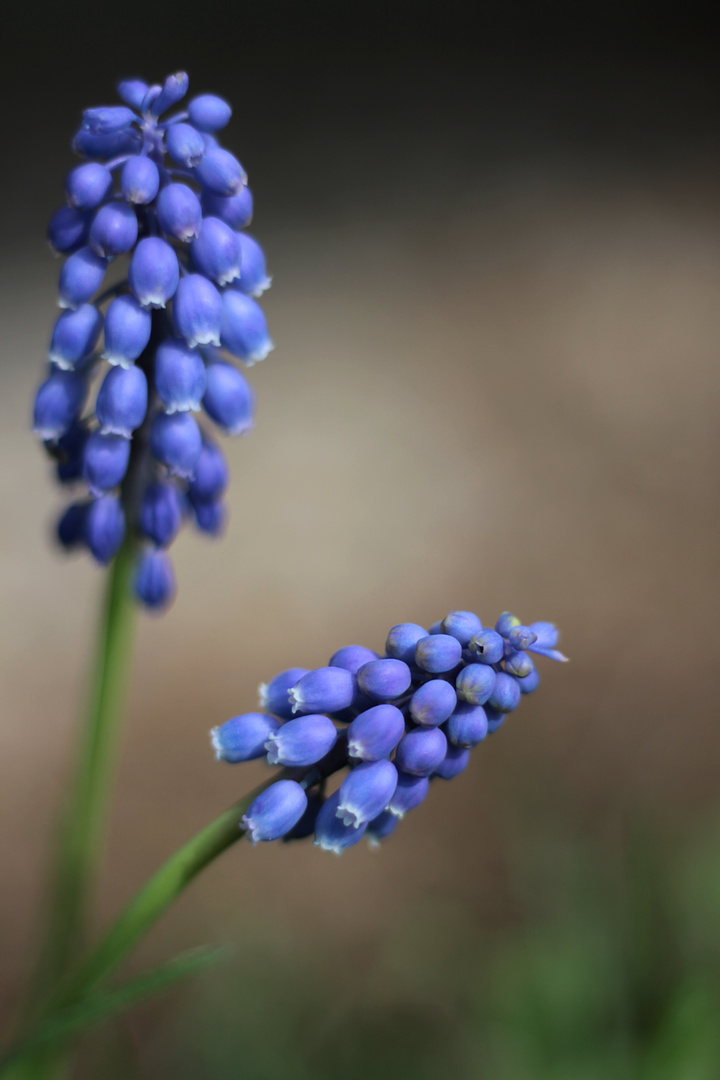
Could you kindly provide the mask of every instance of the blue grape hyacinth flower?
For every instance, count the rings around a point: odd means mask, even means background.
[[[454,610],[428,631],[415,623],[400,623],[389,631],[383,655],[356,644],[337,649],[327,664],[311,671],[299,666],[281,672],[258,688],[260,711],[242,714],[213,729],[211,736],[217,759],[232,763],[263,758],[268,765],[286,766],[281,778],[256,798],[244,823],[253,841],[301,839],[314,834],[316,847],[339,854],[366,835],[373,847],[388,837],[401,819],[424,802],[436,780],[451,780],[467,769],[472,750],[484,742],[540,683],[533,662],[518,664],[515,657],[531,652],[559,661],[567,660],[557,649],[558,631],[552,623],[540,622],[526,626],[509,613],[503,613],[493,629],[484,628],[475,613]],[[70,544],[77,526],[72,518],[64,523]]]
[[[65,181],[66,204],[54,214],[47,229],[50,246],[64,261],[59,273],[59,315],[51,334],[47,371],[35,399],[33,428],[56,463],[59,482],[79,487],[76,498],[60,517],[57,539],[68,551],[85,547],[103,566],[112,560],[127,534],[139,537],[135,584],[137,598],[150,609],[163,609],[174,597],[175,583],[167,551],[183,520],[193,520],[199,530],[217,536],[227,517],[222,499],[230,479],[225,459],[211,432],[213,425],[230,435],[243,435],[254,426],[255,395],[236,364],[253,365],[273,348],[264,315],[256,300],[270,284],[262,248],[245,230],[252,220],[253,200],[242,165],[217,138],[232,116],[231,105],[211,93],[193,97],[183,109],[189,77],[182,71],[155,85],[128,79],[117,86],[122,105],[86,109],[72,146],[85,161],[71,170]]]

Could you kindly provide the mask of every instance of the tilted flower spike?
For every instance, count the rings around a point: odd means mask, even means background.
[[[424,801],[434,779],[450,780],[466,769],[473,749],[486,739],[540,682],[529,652],[561,661],[567,659],[555,649],[559,633],[551,623],[539,622],[526,626],[509,613],[502,614],[494,629],[485,629],[475,613],[454,610],[429,630],[412,623],[397,624],[388,632],[384,657],[363,646],[345,646],[334,653],[327,665],[311,671],[301,667],[287,669],[259,687],[260,711],[239,715],[211,731],[216,758],[233,763],[264,757],[269,765],[284,765],[292,776],[269,785],[249,808],[242,824],[253,841],[302,839],[314,833],[316,846],[339,854],[365,836],[374,847],[389,836],[400,819]],[[331,778],[347,771],[338,788],[328,796],[326,788]],[[65,526],[70,535],[74,527],[72,519]]]
[[[256,300],[270,284],[262,250],[254,238],[242,232],[252,221],[253,203],[244,168],[217,140],[233,113],[229,104],[211,93],[193,97],[183,112],[167,113],[186,97],[189,77],[183,72],[169,76],[161,87],[130,79],[117,86],[123,105],[86,109],[72,148],[87,160],[70,171],[65,183],[66,204],[53,215],[47,232],[51,248],[65,259],[59,273],[59,314],[50,339],[47,374],[35,397],[34,429],[57,464],[58,481],[81,489],[58,523],[58,540],[67,549],[84,547],[103,565],[112,560],[127,534],[140,540],[135,576],[135,594],[148,608],[164,608],[174,596],[174,577],[166,551],[187,516],[205,533],[219,534],[226,518],[222,498],[229,480],[225,459],[209,433],[213,423],[230,435],[246,434],[254,425],[254,393],[234,362],[250,366],[273,349],[264,316]],[[87,401],[99,369],[104,372],[95,403]]]

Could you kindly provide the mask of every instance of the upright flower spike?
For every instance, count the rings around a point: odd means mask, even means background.
[[[260,244],[242,232],[253,218],[253,199],[240,161],[220,144],[220,134],[232,116],[230,104],[214,94],[195,95],[185,103],[190,81],[181,71],[153,84],[134,78],[118,83],[119,103],[85,109],[71,146],[84,159],[65,176],[65,203],[50,219],[47,237],[54,252],[65,257],[59,273],[58,303],[63,309],[55,323],[48,351],[50,369],[35,399],[33,428],[46,445],[60,483],[86,482],[93,501],[76,500],[57,537],[66,549],[82,544],[103,565],[112,559],[126,531],[142,539],[134,581],[137,599],[156,610],[167,605],[175,592],[169,556],[148,547],[148,541],[164,550],[173,541],[183,517],[207,535],[220,536],[228,517],[222,497],[230,481],[226,460],[208,430],[215,423],[225,434],[244,435],[254,424],[254,392],[238,369],[215,351],[221,346],[247,366],[265,357],[272,347],[265,317],[255,299],[271,284]],[[99,388],[96,401],[87,401],[89,388]],[[203,411],[198,423],[189,413]]]
[[[478,663],[474,652],[463,647],[487,632],[473,612],[453,611],[428,631],[414,623],[397,623],[387,636],[385,659],[363,645],[345,646],[334,653],[327,667],[315,669],[289,668],[259,688],[261,713],[241,715],[212,731],[217,756],[227,761],[243,761],[267,755],[268,762],[292,769],[292,779],[307,795],[307,806],[294,825],[289,825],[289,804],[278,792],[266,817],[249,811],[249,817],[268,824],[262,839],[300,839],[314,833],[316,846],[337,854],[358,843],[363,834],[374,840],[385,838],[400,820],[425,802],[436,778],[450,780],[467,770],[473,748],[485,744],[487,735],[497,731],[520,700],[524,682],[530,693],[538,685],[535,669],[522,679],[511,672],[517,650],[495,629],[481,641],[495,648],[496,639],[509,645],[494,664]],[[552,624],[530,624],[540,646],[554,651],[558,634]],[[452,661],[452,671],[431,672],[411,659],[421,644],[423,663],[444,668]],[[401,686],[405,687],[393,701],[378,703],[364,688],[386,697]],[[326,788],[339,773],[341,783],[330,796]],[[293,812],[299,812],[301,799],[294,795]],[[506,631],[523,626],[517,619]],[[67,531],[72,544],[74,535],[70,522]],[[529,639],[516,635],[518,644]],[[279,812],[288,806],[287,818]]]

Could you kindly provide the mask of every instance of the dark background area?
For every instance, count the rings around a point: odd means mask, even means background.
[[[454,782],[435,791],[378,855],[359,847],[337,860],[303,845],[235,849],[205,875],[149,938],[136,967],[200,941],[235,941],[236,954],[225,967],[88,1041],[86,1075],[236,1077],[334,1076],[591,1077],[717,1078],[719,849],[717,686],[720,196],[717,60],[706,9],[628,4],[266,3],[15,5],[3,22],[0,298],[0,551],[2,707],[0,730],[0,1010],[11,1013],[35,938],[53,817],[65,784],[102,576],[83,559],[63,560],[48,539],[61,500],[26,423],[54,317],[57,265],[44,247],[44,224],[58,204],[82,107],[114,102],[114,82],[129,74],[153,81],[184,67],[194,92],[217,91],[235,107],[225,141],[247,168],[257,207],[252,232],[264,244],[275,282],[265,304],[276,351],[249,374],[259,396],[257,430],[227,447],[233,475],[229,532],[217,545],[188,534],[174,547],[180,595],[162,620],[143,619],[129,723],[99,903],[104,921],[169,851],[263,775],[258,767],[217,767],[207,747],[207,728],[255,705],[254,686],[289,664],[317,666],[350,641],[378,648],[395,621],[431,622],[453,607],[475,609],[489,623],[505,608],[559,623],[571,665],[544,670],[543,685]]]

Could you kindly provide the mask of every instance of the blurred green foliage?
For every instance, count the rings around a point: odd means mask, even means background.
[[[171,1076],[176,1080],[337,1080],[428,1080],[448,1076],[456,1080],[717,1080],[720,1075],[720,830],[691,844],[661,843],[650,833],[620,831],[610,842],[558,838],[557,831],[508,856],[506,891],[494,917],[444,897],[427,897],[413,906],[379,943],[283,939],[282,932],[264,923],[245,927],[237,960],[201,979],[181,997],[160,1007],[135,1028],[142,1076]],[[134,1076],[127,1061],[118,1075]]]

